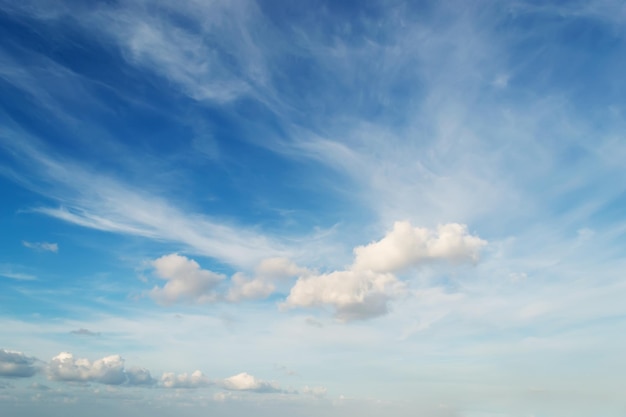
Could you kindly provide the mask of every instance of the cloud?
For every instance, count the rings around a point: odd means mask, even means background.
[[[285,257],[274,257],[263,260],[255,269],[257,276],[275,280],[288,278],[296,276],[307,275],[310,271],[307,269],[299,266]]]
[[[305,394],[311,395],[315,397],[320,398],[324,397],[327,393],[327,388],[322,386],[314,387],[305,386],[301,391],[304,395]]]
[[[205,377],[201,371],[197,370],[190,374],[185,373],[177,375],[172,372],[164,373],[161,378],[161,383],[164,388],[196,388],[205,387],[211,385],[211,381],[206,377]]]
[[[59,248],[57,243],[41,242],[34,242],[22,241],[23,246],[24,246],[31,249],[39,251],[47,251],[51,252],[56,253],[58,252]]]
[[[79,328],[81,329],[69,331],[72,334],[82,336],[91,336],[93,337],[102,335],[99,333],[101,332],[94,332],[84,328]]]
[[[215,290],[216,286],[225,278],[223,275],[215,273],[211,271],[202,269],[197,262],[186,257],[176,254],[170,254],[156,259],[152,264],[155,269],[156,275],[168,282],[162,287],[154,287],[150,292],[150,296],[158,302],[166,305],[178,302],[184,302],[199,303],[215,301],[217,297]]]
[[[158,381],[152,377],[150,371],[144,368],[133,367],[126,370],[127,381],[128,385],[143,386],[152,385]]]
[[[111,355],[95,361],[93,363],[86,359],[76,358],[70,353],[66,352],[62,352],[50,361],[47,368],[48,377],[53,380],[64,381],[87,382],[91,381],[111,385],[119,385],[124,383],[127,379],[124,367],[124,360],[118,355]]]
[[[311,274],[307,268],[300,267],[288,259],[283,257],[274,257],[263,260],[255,269],[255,278],[248,278],[244,273],[236,273],[231,279],[231,286],[227,295],[227,299],[231,301],[240,301],[246,299],[258,299],[265,298],[272,294],[276,289],[276,283],[283,282],[290,278]]]
[[[392,273],[379,273],[371,271],[359,271],[347,270],[345,271],[335,271],[331,273],[300,278],[292,288],[284,304],[285,307],[317,307],[327,305],[332,306],[335,310],[335,316],[342,321],[346,321],[371,318],[388,313],[388,301],[395,296],[403,292],[405,286]]]
[[[354,248],[355,260],[350,268],[323,274],[300,277],[292,288],[288,297],[282,306],[286,308],[332,306],[337,318],[344,321],[368,319],[388,313],[388,301],[405,293],[406,285],[396,277],[395,273],[429,260],[446,260],[451,262],[478,261],[479,251],[488,242],[468,234],[466,226],[454,223],[439,226],[435,232],[424,228],[413,228],[409,222],[395,222],[393,230],[382,239],[365,246]]]
[[[474,262],[478,261],[480,249],[488,243],[477,237],[468,234],[467,226],[455,223],[447,224],[438,226],[436,231],[432,231],[425,228],[414,227],[407,221],[395,222],[393,229],[381,240],[354,249],[355,257],[353,269],[380,272],[398,272],[417,265],[421,262],[432,260],[445,260],[455,262],[462,262],[467,261]]]
[[[225,379],[220,382],[220,386],[226,389],[234,391],[252,391],[262,393],[280,392],[280,389],[276,383],[260,380],[247,373],[244,372]]]
[[[248,278],[242,273],[235,273],[231,279],[231,287],[228,292],[227,299],[234,302],[249,299],[257,299],[266,298],[274,292],[275,288],[274,284],[262,278],[256,278],[252,279]]]
[[[4,349],[0,349],[0,377],[32,377],[38,370],[35,364],[37,359],[27,356],[21,352],[8,350]]]

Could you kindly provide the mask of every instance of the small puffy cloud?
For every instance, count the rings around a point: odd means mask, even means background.
[[[92,337],[96,336],[100,336],[100,333],[98,332],[94,332],[84,328],[79,328],[81,329],[69,331],[72,334],[82,336],[92,336]]]
[[[0,377],[31,377],[37,372],[36,359],[28,356],[21,352],[8,350],[4,349],[0,349]]]
[[[168,281],[163,287],[156,287],[151,290],[150,295],[158,302],[166,305],[178,302],[185,302],[200,303],[214,301],[217,297],[215,291],[216,286],[224,279],[223,275],[215,273],[211,271],[202,269],[197,262],[184,256],[176,254],[170,254],[157,259],[152,264],[158,277]]]
[[[31,249],[39,251],[46,251],[50,252],[57,253],[59,249],[57,243],[41,242],[34,242],[22,241],[23,246],[24,246]]]
[[[153,378],[148,370],[144,368],[133,367],[126,370],[127,381],[129,385],[154,385],[157,381]]]
[[[76,358],[70,353],[66,352],[62,352],[51,360],[48,366],[48,375],[50,379],[62,381],[86,382],[91,381],[111,385],[119,385],[126,382],[126,374],[124,368],[124,360],[118,355],[113,355],[94,361],[93,363],[86,359],[80,358]]]
[[[252,391],[262,393],[281,392],[280,388],[273,382],[260,380],[247,373],[244,372],[225,379],[221,381],[220,385],[225,389],[235,391]]]
[[[177,375],[175,373],[169,372],[163,374],[161,380],[162,386],[166,388],[198,388],[207,386],[211,384],[210,380],[200,371],[198,370],[190,374],[185,373]]]
[[[231,287],[228,292],[227,299],[234,302],[246,299],[260,299],[265,298],[272,294],[275,289],[275,285],[267,280],[258,278],[252,279],[247,278],[243,273],[236,273],[231,279]]]
[[[290,308],[295,307],[316,307],[327,305],[334,307],[336,318],[345,321],[371,318],[388,313],[388,302],[391,298],[404,292],[404,285],[392,273],[381,273],[364,270],[357,271],[353,270],[331,272],[331,273],[300,278],[292,288],[283,306]]]
[[[279,257],[264,259],[256,268],[254,278],[248,278],[244,274],[240,273],[235,274],[231,279],[231,286],[226,297],[230,301],[240,301],[246,299],[261,299],[266,298],[272,294],[276,289],[276,282],[283,281],[289,278],[311,274],[309,270],[298,266],[287,258]]]
[[[487,242],[468,233],[467,226],[455,223],[440,225],[435,232],[425,228],[413,227],[408,221],[395,222],[393,229],[381,240],[354,249],[355,259],[352,269],[359,270],[368,270],[378,272],[397,272],[415,266],[424,261],[441,259],[456,262],[470,261],[475,263],[478,259],[480,250]]]
[[[283,257],[277,257],[273,258],[269,258],[262,261],[256,268],[256,276],[272,279],[281,279],[299,276],[306,275],[310,272],[308,269],[300,267],[288,259]]]

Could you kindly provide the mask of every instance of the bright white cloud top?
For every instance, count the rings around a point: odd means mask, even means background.
[[[265,0],[203,1],[130,0],[107,2],[0,0],[0,387],[0,412],[12,416],[236,416],[326,416],[529,417],[623,416],[626,333],[625,237],[626,113],[626,18],[622,1],[320,1],[278,2]]]

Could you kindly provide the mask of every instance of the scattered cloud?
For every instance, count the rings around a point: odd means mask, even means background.
[[[71,334],[82,336],[87,336],[96,337],[101,335],[101,333],[99,332],[94,332],[84,328],[80,328],[80,329],[70,331]]]
[[[272,294],[275,290],[275,285],[267,280],[259,277],[251,279],[246,277],[244,273],[235,273],[231,279],[231,286],[227,295],[227,299],[233,302],[250,299],[260,299],[265,298]]]
[[[184,256],[176,254],[170,254],[156,259],[152,264],[158,277],[168,282],[162,287],[155,286],[150,292],[150,296],[158,302],[167,305],[178,302],[199,303],[211,302],[217,300],[217,295],[215,289],[220,282],[224,280],[225,276],[211,271],[202,269],[197,262]]]
[[[59,248],[57,243],[41,242],[36,242],[22,241],[23,246],[38,251],[46,251],[56,253],[58,252]]]
[[[38,370],[36,363],[37,362],[35,358],[26,356],[25,354],[21,352],[8,350],[4,349],[0,349],[0,377],[14,377],[18,378],[23,377],[32,377]]]
[[[281,392],[281,391],[277,384],[273,382],[264,381],[256,378],[248,373],[243,372],[225,379],[220,382],[220,386],[226,389],[234,391],[251,391],[261,393]]]
[[[376,272],[398,272],[417,265],[427,260],[445,260],[455,262],[478,261],[480,249],[485,246],[487,242],[468,233],[467,226],[455,223],[441,225],[434,231],[425,228],[413,227],[408,221],[399,221],[394,224],[393,229],[381,240],[354,249],[355,257],[353,270],[368,270]]]
[[[92,381],[110,385],[119,385],[126,382],[126,376],[124,368],[124,360],[118,355],[113,355],[91,362],[87,359],[81,358],[74,358],[73,354],[66,352],[62,352],[50,361],[47,368],[48,377],[53,380],[63,381],[86,382]]]
[[[477,262],[480,250],[487,242],[475,236],[469,235],[466,226],[454,223],[439,226],[436,231],[411,226],[410,222],[396,222],[392,230],[381,240],[354,249],[355,261],[349,269],[322,274],[300,277],[291,290],[283,306],[289,308],[330,306],[334,308],[336,317],[343,321],[368,319],[388,313],[388,301],[405,293],[406,285],[394,274],[431,260],[445,260],[451,262]]]
[[[208,386],[212,384],[210,380],[200,371],[197,370],[190,374],[184,373],[176,375],[175,373],[171,372],[164,373],[161,378],[161,383],[164,388],[199,388]]]
[[[288,297],[283,305],[288,308],[299,307],[318,307],[326,305],[331,306],[335,309],[335,315],[339,320],[346,321],[372,318],[387,313],[389,300],[404,292],[404,285],[392,273],[380,273],[364,270],[357,271],[347,270],[300,278],[292,288]]]

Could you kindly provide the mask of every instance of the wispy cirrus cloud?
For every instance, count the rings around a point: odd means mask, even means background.
[[[59,249],[59,247],[57,243],[44,242],[36,242],[22,241],[23,246],[24,246],[31,249],[39,251],[46,251],[50,252],[57,253]]]

